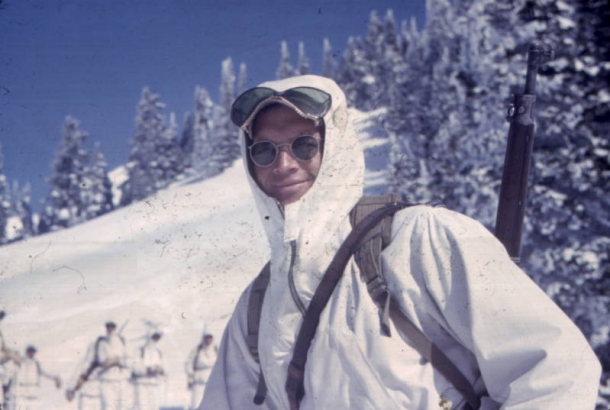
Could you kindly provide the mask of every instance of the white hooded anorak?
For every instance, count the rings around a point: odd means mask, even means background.
[[[504,248],[478,221],[443,208],[412,206],[395,214],[392,225],[392,242],[381,254],[383,273],[390,291],[404,312],[457,365],[482,397],[481,409],[594,409],[601,367],[581,332],[526,274],[511,261]],[[306,309],[330,261],[350,231],[349,213],[363,193],[364,155],[350,121],[344,94],[330,79],[309,75],[260,84],[279,91],[305,85],[323,90],[332,95],[332,108],[323,117],[325,129],[322,165],[314,185],[297,201],[283,207],[261,190],[251,174],[247,174],[271,249],[270,279],[261,313],[258,346],[260,365],[252,358],[246,342],[248,301],[251,285],[244,291],[225,330],[215,364],[200,409],[289,409],[284,387],[295,341]],[[305,394],[299,409],[461,409],[464,399],[440,373],[431,366],[392,325],[392,337],[382,336],[378,311],[352,258],[322,315],[307,357],[304,379]],[[262,369],[268,389],[264,403],[258,407],[252,403]],[[248,170],[246,150],[242,143],[242,153]]]

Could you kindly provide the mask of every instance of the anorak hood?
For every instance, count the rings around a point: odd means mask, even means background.
[[[297,201],[283,207],[273,198],[263,192],[249,171],[247,176],[268,238],[273,249],[275,245],[295,240],[303,241],[312,240],[318,241],[338,229],[362,194],[364,178],[364,155],[352,125],[348,117],[347,102],[344,94],[335,82],[327,78],[313,75],[305,75],[260,84],[259,87],[268,87],[279,92],[302,86],[313,87],[324,91],[331,95],[332,103],[330,110],[322,117],[325,127],[323,156],[320,170],[312,187]],[[246,143],[247,136],[242,130],[240,140],[245,169],[249,170]]]

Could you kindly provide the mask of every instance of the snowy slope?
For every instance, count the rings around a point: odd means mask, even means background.
[[[233,167],[215,178],[200,182],[175,186],[148,199],[70,229],[32,238],[0,248],[0,302],[9,313],[0,326],[10,348],[23,352],[27,345],[34,344],[38,349],[37,357],[48,372],[58,374],[71,386],[77,365],[82,359],[88,345],[105,331],[103,324],[109,319],[125,326],[123,334],[132,350],[141,345],[147,329],[145,321],[156,322],[165,333],[159,344],[168,370],[165,405],[184,406],[188,399],[184,363],[189,352],[199,341],[203,330],[213,333],[219,343],[224,327],[241,292],[263,265],[270,252],[239,160]],[[388,147],[383,129],[375,126],[371,117],[384,114],[380,112],[366,115],[354,111],[356,126],[361,129],[369,168],[367,193],[385,190],[384,168],[387,163]],[[75,409],[76,405],[65,400],[62,391],[55,390],[50,382],[43,383],[42,395],[51,409]]]

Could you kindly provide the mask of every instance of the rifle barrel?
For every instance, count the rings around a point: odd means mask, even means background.
[[[551,60],[554,56],[553,50],[533,43],[528,50],[528,63],[524,94],[516,95],[509,111],[507,119],[510,123],[497,215],[495,233],[497,238],[503,243],[512,259],[518,263],[520,258],[522,234],[526,200],[528,178],[533,147],[534,124],[533,113],[533,105],[535,98],[536,77],[539,66]]]

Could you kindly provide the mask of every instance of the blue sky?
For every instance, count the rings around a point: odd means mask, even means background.
[[[321,72],[322,40],[328,37],[335,53],[342,54],[349,36],[364,36],[371,9],[383,16],[387,9],[393,9],[397,22],[415,17],[421,27],[424,21],[425,0],[366,1],[344,0],[322,1],[210,1],[180,0],[3,0],[0,4],[0,138],[4,156],[4,172],[10,181],[31,182],[33,190],[33,209],[39,209],[38,201],[49,192],[45,180],[51,173],[51,163],[61,135],[61,126],[66,115],[75,116],[90,135],[88,145],[98,140],[111,169],[125,162],[134,128],[135,108],[143,86],[151,86],[167,105],[166,113],[175,112],[180,127],[185,112],[191,110],[195,84],[206,87],[214,100],[218,100],[221,60],[231,56],[236,69],[242,61],[247,65],[249,87],[273,77],[279,61],[281,41],[286,39],[295,65],[299,41],[304,41],[313,74]]]

